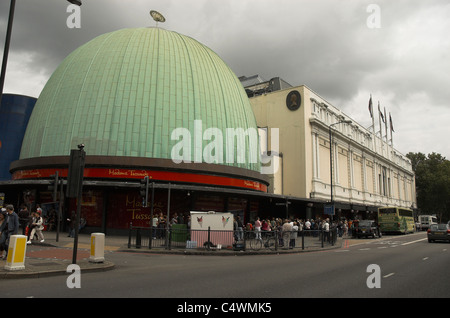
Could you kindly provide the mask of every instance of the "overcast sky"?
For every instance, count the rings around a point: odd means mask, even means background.
[[[67,11],[69,3],[65,0],[17,0],[4,92],[38,97],[48,78],[67,55],[81,45],[101,34],[125,28],[156,26],[148,14],[151,9],[157,10],[165,16],[167,21],[159,26],[192,37],[212,49],[230,66],[237,76],[258,74],[265,79],[280,77],[294,86],[305,85],[365,127],[372,125],[368,109],[368,101],[371,93],[376,108],[378,101],[392,116],[394,127],[394,147],[404,154],[409,152],[438,153],[450,159],[449,137],[450,133],[450,1],[444,0],[208,0],[82,0],[80,28],[67,28],[66,20],[73,13]],[[0,56],[2,56],[9,10],[9,0],[0,0]]]

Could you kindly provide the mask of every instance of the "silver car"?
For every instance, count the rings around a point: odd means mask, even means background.
[[[446,224],[432,224],[427,231],[428,242],[433,242],[437,240],[442,240],[450,242],[450,222]]]

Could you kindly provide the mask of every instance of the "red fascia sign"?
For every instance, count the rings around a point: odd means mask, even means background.
[[[117,179],[142,179],[146,176],[149,176],[150,180],[160,181],[175,182],[191,183],[242,188],[254,190],[263,192],[267,192],[267,187],[266,185],[256,181],[234,178],[230,177],[191,173],[167,171],[149,170],[123,169],[119,168],[84,168],[84,178]],[[67,177],[68,169],[43,168],[43,169],[20,170],[13,173],[12,179],[15,180],[49,178],[59,170],[59,177]]]

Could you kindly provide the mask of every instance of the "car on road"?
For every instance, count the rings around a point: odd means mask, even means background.
[[[430,227],[427,231],[428,242],[433,242],[438,240],[442,240],[450,242],[450,222],[446,224],[434,224],[430,225]]]
[[[372,220],[363,220],[359,221],[356,227],[354,232],[354,236],[358,238],[363,237],[367,237],[371,236],[371,237],[375,238],[375,236],[382,237],[381,232],[376,222]]]

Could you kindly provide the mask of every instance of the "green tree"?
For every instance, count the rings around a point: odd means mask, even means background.
[[[422,153],[411,153],[411,152],[406,155],[411,160],[413,171],[415,172],[416,184],[417,205],[422,214],[436,214],[441,222],[446,221],[450,219],[450,161],[441,155],[434,152],[426,156]]]

